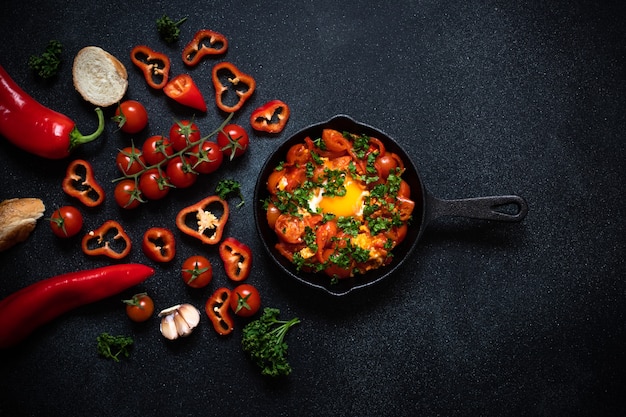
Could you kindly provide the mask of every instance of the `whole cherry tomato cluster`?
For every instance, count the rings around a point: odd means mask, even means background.
[[[211,135],[203,137],[197,124],[191,120],[176,121],[170,128],[169,136],[155,135],[147,138],[140,149],[133,145],[121,149],[116,157],[116,165],[123,176],[117,179],[114,195],[116,201],[119,206],[126,209],[132,209],[149,200],[156,200],[164,198],[172,188],[187,188],[192,186],[201,174],[210,174],[219,169],[225,157],[231,160],[245,154],[249,144],[249,136],[245,129],[235,124],[227,124],[228,119]],[[208,140],[213,136],[217,136],[215,141]]]

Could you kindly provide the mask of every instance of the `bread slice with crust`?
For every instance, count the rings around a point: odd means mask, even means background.
[[[16,244],[25,240],[36,226],[37,219],[43,216],[45,209],[42,200],[35,198],[14,198],[0,202],[0,251],[5,250]]]
[[[74,87],[81,95],[85,100],[97,106],[103,107],[107,107],[119,102],[126,92],[128,85],[128,77],[126,69],[122,63],[115,57],[101,48],[96,46],[87,46],[80,50],[74,59],[72,71]]]

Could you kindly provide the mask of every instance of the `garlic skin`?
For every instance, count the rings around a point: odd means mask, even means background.
[[[163,336],[170,340],[174,340],[180,337],[185,337],[191,334],[194,328],[199,324],[200,318],[200,314],[199,310],[190,304],[179,304],[161,311],[158,316],[161,317],[160,330]]]

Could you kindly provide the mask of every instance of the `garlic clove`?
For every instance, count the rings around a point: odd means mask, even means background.
[[[200,318],[200,314],[199,310],[190,304],[179,304],[161,311],[158,316],[162,318],[160,328],[162,335],[171,341],[179,337],[184,337],[190,335],[194,328],[199,324]]]
[[[174,319],[175,315],[173,313],[163,316],[160,325],[160,330],[163,336],[170,340],[174,340],[174,339],[178,338],[178,333]]]

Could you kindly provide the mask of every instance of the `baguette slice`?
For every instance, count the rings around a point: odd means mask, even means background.
[[[104,107],[110,106],[120,101],[126,92],[128,85],[128,77],[126,69],[122,63],[112,55],[99,47],[93,46],[87,46],[79,51],[74,59],[72,71],[73,77],[73,83],[75,88],[85,100],[97,106]]]
[[[26,239],[35,227],[37,219],[43,216],[45,209],[42,200],[35,198],[14,198],[0,202],[0,251],[3,251]]]

